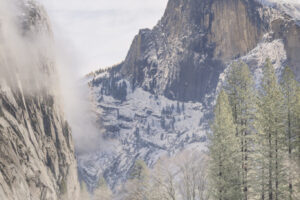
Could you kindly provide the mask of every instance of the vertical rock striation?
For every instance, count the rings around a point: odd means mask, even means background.
[[[163,94],[172,99],[201,101],[216,85],[218,81],[219,75],[224,69],[224,63],[245,54],[255,47],[266,30],[265,25],[261,19],[258,9],[260,6],[256,1],[232,0],[170,0],[164,15],[158,24],[153,30],[142,30],[135,38],[121,69],[122,74],[129,79],[134,87],[142,87],[146,90],[156,93]]]

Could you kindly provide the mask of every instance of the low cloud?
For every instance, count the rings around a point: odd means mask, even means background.
[[[102,145],[101,144],[102,138],[101,140],[100,128],[97,124],[96,119],[97,119],[92,106],[90,98],[89,90],[85,80],[79,76],[78,66],[81,61],[74,59],[77,57],[74,51],[68,51],[66,47],[69,44],[61,43],[60,46],[64,44],[64,47],[61,47],[58,51],[58,57],[57,57],[59,64],[60,89],[62,98],[62,102],[66,117],[72,129],[72,133],[74,140],[77,154],[82,154],[96,151],[100,149]]]
[[[23,92],[29,92],[31,93],[43,91],[43,89],[47,87],[48,89],[53,91],[53,87],[48,87],[56,85],[54,79],[55,71],[53,63],[53,46],[50,29],[47,22],[47,16],[39,5],[33,4],[29,0],[26,5],[22,1],[8,0],[0,0],[0,78],[5,81],[8,86],[12,88],[22,86]],[[36,9],[36,16],[30,16],[31,9]],[[32,24],[34,20],[38,23],[33,26]],[[33,18],[40,15],[40,19],[35,19]]]
[[[88,89],[86,84],[80,81],[81,79],[79,71],[81,64],[80,56],[69,43],[65,39],[53,36],[48,17],[42,6],[36,3],[32,0],[25,1],[13,0],[0,0],[0,89],[9,95],[11,90],[23,91],[24,95],[35,96],[36,93],[39,97],[44,94],[54,96],[57,108],[62,108],[61,113],[64,113],[67,120],[71,126],[77,152],[82,153],[97,150],[101,145],[101,135],[95,121],[96,118],[93,113],[89,99]]]

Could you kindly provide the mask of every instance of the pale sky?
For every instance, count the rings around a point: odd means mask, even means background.
[[[140,28],[152,28],[162,16],[168,0],[37,0],[44,5],[51,19],[55,35],[66,41],[70,47],[74,51],[81,61],[80,73],[84,74],[94,70],[116,64],[124,60],[131,43]]]

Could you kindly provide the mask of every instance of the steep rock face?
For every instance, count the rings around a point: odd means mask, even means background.
[[[130,79],[133,87],[141,87],[153,93],[163,94],[172,99],[201,101],[216,85],[219,75],[225,68],[224,62],[243,55],[256,46],[266,28],[261,19],[258,10],[260,6],[256,1],[230,0],[187,0],[170,0],[163,18],[153,30],[142,30],[135,38],[127,56],[121,68],[121,73],[126,77]]]
[[[52,36],[47,16],[42,7],[30,0],[19,1],[1,0],[0,5],[0,199],[11,200],[61,200],[77,199],[79,188],[77,173],[77,166],[75,158],[73,143],[69,126],[65,119],[59,102],[57,90],[57,81],[55,61],[51,54]]]
[[[278,20],[273,21],[271,25],[272,25],[272,30],[274,31],[275,35],[276,38],[280,38],[283,39],[288,57],[287,59],[288,63],[295,73],[296,75],[297,80],[300,81],[300,52],[299,54],[300,46],[300,26],[298,25],[293,21],[281,19],[276,19]]]
[[[300,2],[291,0],[255,0],[263,5],[264,5],[264,9],[260,12],[262,13],[261,18],[268,23],[268,32],[272,35],[272,39],[279,39],[283,41],[285,51],[287,56],[286,61],[283,65],[288,65],[292,68],[295,73],[297,80],[300,81],[300,61],[299,57],[300,41]]]

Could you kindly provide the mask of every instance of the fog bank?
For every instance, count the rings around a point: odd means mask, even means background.
[[[93,151],[99,147],[100,139],[98,136],[98,129],[95,125],[93,114],[91,110],[87,86],[79,75],[78,70],[81,62],[77,58],[81,56],[74,53],[72,46],[64,38],[54,38],[53,33],[52,26],[49,21],[48,16],[42,6],[34,0],[26,0],[22,1],[16,0],[0,0],[0,91],[6,91],[6,88],[15,88],[22,91],[26,95],[33,96],[36,94],[54,97],[55,104],[65,115],[72,129],[77,153]]]

